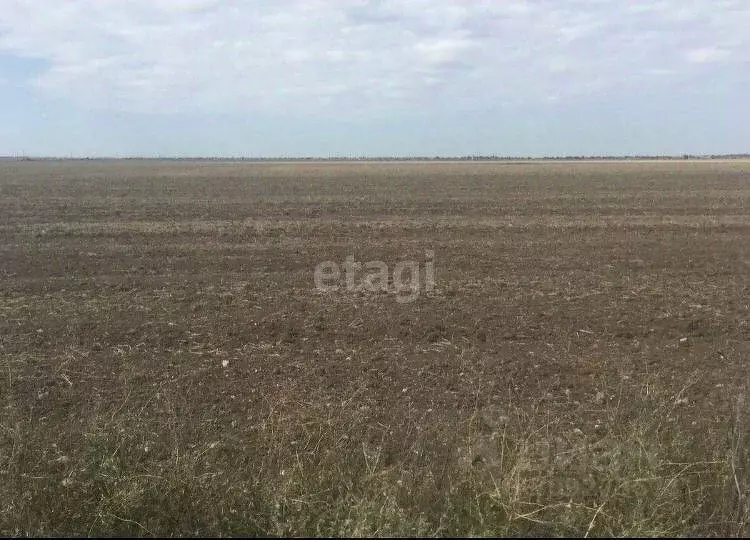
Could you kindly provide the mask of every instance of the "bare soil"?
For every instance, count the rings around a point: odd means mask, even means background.
[[[325,452],[348,445],[367,459],[367,448],[378,448],[382,467],[401,466],[417,446],[425,467],[461,461],[455,442],[461,424],[496,410],[501,423],[509,412],[538,410],[565,420],[565,430],[601,438],[618,429],[602,417],[609,402],[633,400],[655,388],[675,405],[664,417],[697,441],[725,428],[749,377],[750,344],[750,161],[542,163],[259,163],[124,161],[0,162],[0,378],[0,534],[165,534],[270,532],[249,492],[265,474],[280,475],[294,458],[328,471],[337,465],[324,459]],[[410,303],[397,303],[393,294],[345,291],[322,293],[313,286],[313,271],[320,261],[380,260],[392,267],[401,260],[425,261],[426,250],[435,251],[436,287]],[[133,477],[163,477],[183,459],[192,459],[188,482],[169,483],[170,496],[161,500],[156,492],[168,484],[134,484]],[[269,425],[284,431],[283,448],[261,453]],[[353,428],[327,441],[321,433],[334,418]],[[430,496],[450,489],[436,480]],[[628,417],[639,414],[638,406],[623,409]],[[425,490],[419,504],[432,505]],[[238,504],[250,509],[235,518]]]

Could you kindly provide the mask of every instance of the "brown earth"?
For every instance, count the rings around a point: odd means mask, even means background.
[[[83,479],[94,433],[107,433],[106,452],[127,453],[126,465],[141,475],[156,474],[152,467],[201,448],[225,449],[202,469],[209,491],[223,474],[241,479],[253,458],[239,451],[267,422],[281,418],[291,433],[303,433],[332,410],[356,412],[361,442],[383,448],[386,463],[398,463],[416,442],[427,445],[420,430],[452,430],[477,411],[544,406],[583,434],[601,430],[604,404],[655,388],[674,397],[680,423],[697,438],[728,419],[747,379],[750,351],[750,161],[563,163],[270,163],[121,161],[0,163],[0,363],[1,375],[0,496],[6,499],[0,532],[85,533],[153,531],[141,521],[101,509]],[[383,261],[391,268],[404,259],[424,264],[427,250],[435,251],[436,288],[402,304],[390,293],[316,291],[312,273],[321,261]],[[55,504],[61,496],[77,500],[83,510],[67,514]],[[172,530],[221,531],[225,529],[175,523]]]

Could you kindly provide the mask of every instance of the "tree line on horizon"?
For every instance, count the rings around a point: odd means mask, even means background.
[[[119,157],[115,156],[89,157],[34,156],[0,156],[0,161],[33,161],[56,160],[150,160],[183,161],[288,161],[292,162],[297,161],[586,161],[609,160],[678,160],[697,159],[701,160],[720,159],[745,159],[750,158],[750,153],[740,153],[738,154],[693,154],[671,155],[570,155],[533,157],[529,156],[475,155],[451,156],[333,156],[311,156],[299,157],[277,156],[259,157],[237,156],[133,156]]]

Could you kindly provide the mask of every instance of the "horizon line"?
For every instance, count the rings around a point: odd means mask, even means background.
[[[0,155],[0,161],[81,161],[104,160],[145,160],[182,161],[255,161],[259,162],[276,161],[316,161],[320,162],[337,161],[383,161],[387,162],[406,161],[568,161],[635,160],[705,160],[728,159],[750,159],[750,153],[699,154],[689,153],[677,154],[571,155],[528,156],[511,156],[487,154],[473,154],[449,156],[441,155],[434,156],[420,155],[398,156],[357,156],[353,155],[341,156],[337,155],[321,156],[241,156],[197,155],[193,156],[169,155],[103,155],[99,156],[95,155]]]

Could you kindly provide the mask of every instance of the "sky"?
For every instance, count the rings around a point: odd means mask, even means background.
[[[486,154],[514,156],[750,153],[750,2],[746,0],[430,0],[374,1],[314,0],[3,0],[0,19],[0,155],[59,156],[440,156]]]

